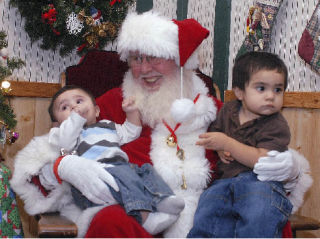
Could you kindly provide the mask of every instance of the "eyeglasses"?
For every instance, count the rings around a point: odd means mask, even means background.
[[[143,59],[145,59],[149,64],[154,65],[160,64],[163,60],[163,58],[156,57],[152,56],[138,55],[132,55],[130,56],[129,57],[129,64],[130,64],[134,66],[139,66],[143,63]]]

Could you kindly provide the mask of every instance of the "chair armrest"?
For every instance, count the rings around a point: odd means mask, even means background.
[[[65,217],[60,215],[57,211],[53,213],[49,213],[39,214],[36,217],[38,224],[37,231],[38,237],[76,237],[77,235],[77,228],[76,224]]]
[[[317,220],[313,218],[299,215],[293,214],[294,215],[290,215],[289,219],[291,226],[292,230],[316,230],[320,228],[320,222]]]
[[[297,231],[310,230],[316,230],[320,229],[320,222],[317,220],[313,218],[303,216],[294,214],[291,214],[289,218],[290,223],[293,236],[295,239],[297,236]]]

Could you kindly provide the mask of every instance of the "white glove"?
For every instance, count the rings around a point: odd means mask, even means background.
[[[107,203],[116,202],[109,190],[109,189],[106,183],[116,191],[120,191],[119,190],[118,186],[113,177],[110,173],[104,169],[108,167],[113,167],[113,165],[108,164],[104,164],[75,155],[66,155],[61,161],[58,167],[58,174],[61,179],[67,181],[78,189],[88,199],[93,202],[97,204],[102,204]]]
[[[258,162],[254,166],[253,172],[257,174],[260,181],[274,181],[287,182],[284,186],[287,190],[286,184],[289,187],[294,187],[299,177],[300,171],[300,166],[297,161],[292,155],[292,154],[289,150],[284,152],[273,151],[269,151],[266,157],[260,157]]]

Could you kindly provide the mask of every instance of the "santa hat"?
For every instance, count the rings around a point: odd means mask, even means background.
[[[194,19],[186,19],[181,21],[169,19],[151,11],[149,11],[139,15],[136,13],[129,13],[123,23],[119,33],[118,42],[118,50],[121,60],[127,61],[129,55],[129,51],[138,51],[142,54],[169,59],[174,59],[177,65],[189,69],[195,69],[198,65],[198,58],[195,51],[204,39],[209,35],[209,31],[203,27]]]

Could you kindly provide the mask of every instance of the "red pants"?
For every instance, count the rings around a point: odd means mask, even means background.
[[[87,238],[151,238],[152,236],[142,228],[142,226],[132,217],[127,215],[123,208],[118,205],[112,205],[104,208],[97,213],[94,217],[85,236]],[[292,234],[291,229],[289,221],[283,229],[283,238],[292,238]]]
[[[133,217],[127,215],[123,208],[118,205],[109,206],[104,208],[97,213],[93,218],[85,237],[90,238],[148,238],[153,237],[147,232],[142,227]]]

